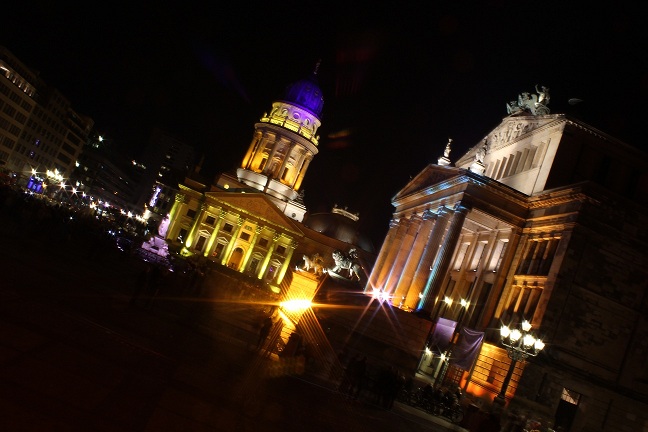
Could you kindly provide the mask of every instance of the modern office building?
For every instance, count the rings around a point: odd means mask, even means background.
[[[94,124],[93,120],[76,112],[69,101],[59,91],[45,83],[38,72],[25,65],[8,50],[0,45],[0,136],[0,162],[3,170],[11,174],[17,184],[41,191],[49,186],[60,188],[69,178],[75,167],[76,160],[86,142]]]

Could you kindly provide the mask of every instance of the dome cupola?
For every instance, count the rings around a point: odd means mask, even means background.
[[[316,116],[319,117],[323,109],[324,101],[323,95],[317,79],[317,74],[319,66],[319,61],[312,75],[306,78],[293,83],[287,86],[283,100],[288,103],[295,104],[309,111]]]

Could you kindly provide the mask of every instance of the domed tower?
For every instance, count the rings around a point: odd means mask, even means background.
[[[273,103],[270,114],[265,113],[256,125],[252,141],[240,167],[236,173],[239,181],[272,197],[287,216],[301,222],[306,211],[299,189],[309,165],[318,152],[318,138],[317,131],[321,124],[320,117],[324,102],[321,90],[317,81],[318,63],[312,75],[288,86],[283,98]]]

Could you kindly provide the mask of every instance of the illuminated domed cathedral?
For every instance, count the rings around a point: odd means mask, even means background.
[[[336,206],[330,214],[315,214],[310,222],[300,188],[310,163],[318,153],[320,118],[325,99],[317,82],[317,67],[313,74],[288,86],[281,100],[273,102],[271,110],[256,123],[252,140],[240,166],[233,173],[221,173],[212,185],[208,185],[190,176],[179,186],[180,192],[170,213],[166,239],[170,244],[180,246],[184,255],[196,255],[277,286],[281,285],[290,269],[303,268],[307,261],[325,269],[337,269],[333,253],[336,252],[361,271],[356,274],[347,269],[339,268],[332,274],[351,281],[365,278],[375,258],[374,246],[358,231],[357,223],[359,216]]]
[[[393,197],[394,213],[385,239],[378,252],[356,228],[359,216],[336,206],[330,214],[308,214],[300,188],[309,165],[318,152],[318,132],[324,100],[316,79],[316,73],[289,86],[284,95],[256,124],[252,140],[236,172],[220,174],[211,186],[190,177],[180,186],[165,238],[187,255],[195,255],[279,287],[304,272],[320,277],[324,268],[330,277],[353,286],[376,312],[371,321],[361,326],[355,310],[321,312],[334,334],[344,320],[365,333],[345,338],[370,357],[437,385],[461,387],[476,405],[486,403],[515,410],[563,430],[598,431],[645,430],[648,420],[647,216],[648,180],[644,153],[576,119],[549,111],[549,88],[536,89],[536,94],[524,93],[507,105],[508,112],[500,124],[465,154],[452,162],[450,140],[436,163],[429,164]]]

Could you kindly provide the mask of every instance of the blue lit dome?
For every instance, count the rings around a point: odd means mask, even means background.
[[[284,101],[293,104],[295,104],[309,111],[318,117],[319,117],[323,109],[324,101],[323,95],[316,77],[316,72],[309,77],[291,84],[287,88],[284,97]]]

